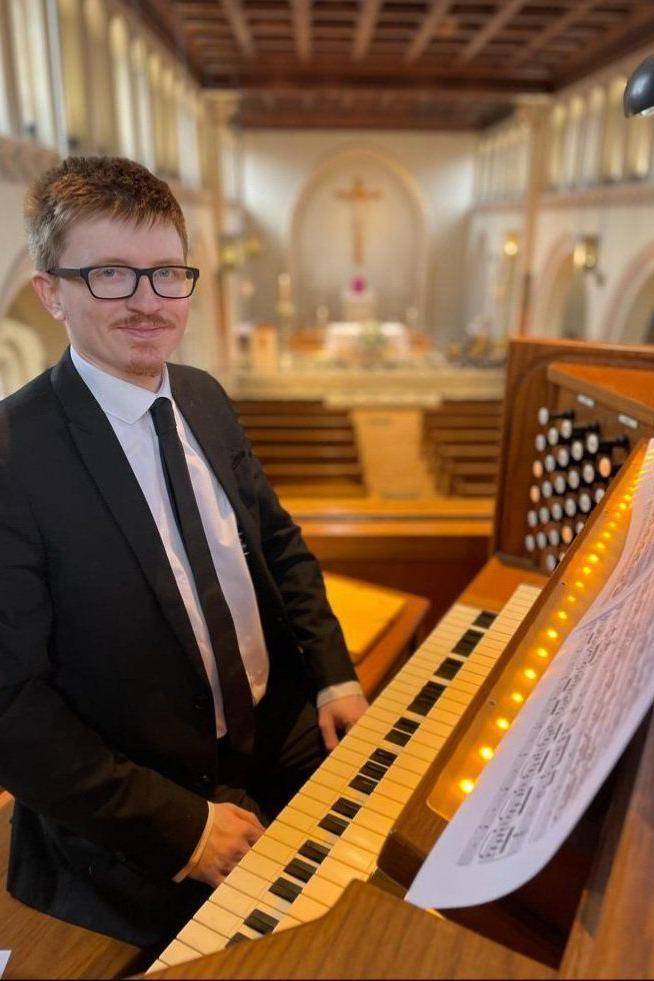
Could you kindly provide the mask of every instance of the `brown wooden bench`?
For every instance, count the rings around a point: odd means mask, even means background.
[[[248,400],[235,402],[235,407],[240,420],[267,475],[277,490],[286,495],[350,497],[365,494],[364,476],[360,462],[356,436],[349,414],[346,410],[332,409],[315,400],[272,400],[262,401]]]
[[[434,474],[435,486],[440,493],[468,496],[487,496],[494,493],[494,484],[492,479],[496,474],[501,436],[502,402],[495,400],[464,400],[460,402],[449,400],[442,403],[440,407],[425,413],[424,426],[424,450],[428,463]],[[480,464],[482,469],[476,466],[461,467],[464,462]]]

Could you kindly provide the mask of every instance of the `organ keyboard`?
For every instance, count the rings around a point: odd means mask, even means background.
[[[388,833],[434,758],[461,719],[540,592],[537,587],[522,584],[499,614],[457,603],[310,780],[301,789],[253,847],[151,967],[151,972],[221,950],[230,945],[313,920],[331,908],[351,880],[371,878]]]

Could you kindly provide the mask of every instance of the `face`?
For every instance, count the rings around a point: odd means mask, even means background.
[[[89,362],[115,376],[155,391],[159,386],[164,363],[180,342],[186,329],[190,299],[166,299],[155,294],[146,275],[141,277],[135,295],[125,299],[105,300],[93,298],[83,279],[65,279],[38,272],[33,279],[34,287],[51,315],[64,324],[72,345]],[[80,221],[69,230],[65,247],[59,258],[58,266],[77,268],[86,266],[119,264],[143,268],[185,263],[181,241],[174,225],[162,223],[138,225],[105,217]]]

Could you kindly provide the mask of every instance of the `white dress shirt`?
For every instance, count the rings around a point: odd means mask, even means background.
[[[167,490],[160,457],[158,439],[149,409],[157,397],[163,396],[171,399],[178,434],[182,444],[201,518],[218,578],[233,620],[239,647],[255,704],[259,702],[265,692],[269,671],[269,661],[254,589],[240,541],[234,510],[185,420],[173,400],[167,368],[157,392],[129,383],[103,371],[88,362],[71,347],[71,356],[74,366],[108,418],[140,486],[157,526],[200,651],[213,695],[217,737],[224,736],[226,729],[222,698],[216,663],[205,619],[199,601],[195,584]],[[345,682],[323,689],[318,696],[318,707],[340,697],[362,693],[358,682]]]

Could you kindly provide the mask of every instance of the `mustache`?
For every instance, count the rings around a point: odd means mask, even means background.
[[[166,328],[174,326],[173,322],[163,317],[156,315],[131,315],[133,316],[122,318],[111,325],[116,329],[123,328],[148,326],[155,327],[162,327]]]

